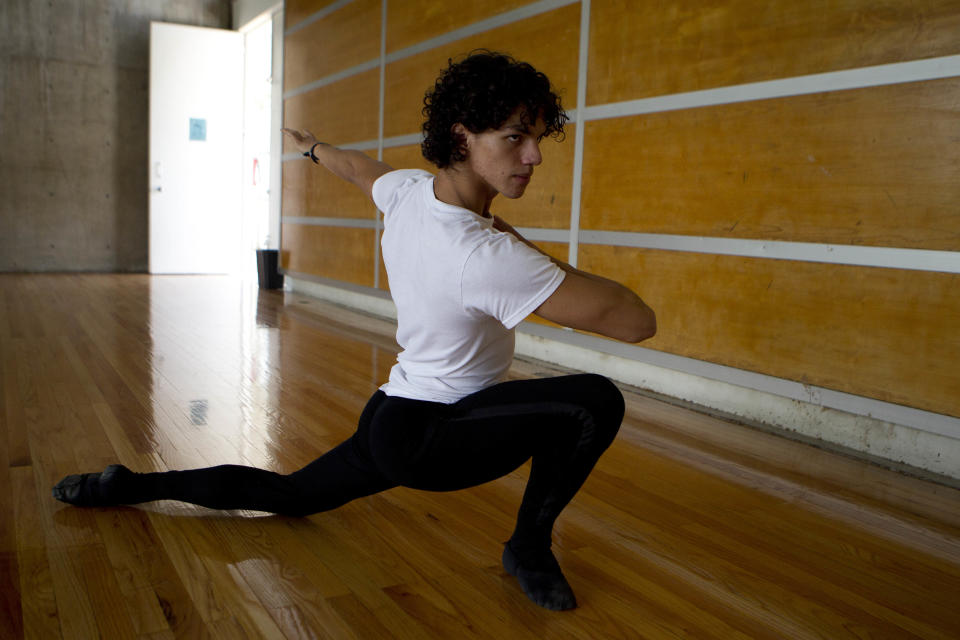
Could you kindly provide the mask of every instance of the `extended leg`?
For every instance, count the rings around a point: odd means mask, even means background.
[[[191,470],[136,474],[121,465],[112,465],[101,473],[68,476],[53,488],[53,496],[59,500],[79,506],[105,506],[138,503],[165,499],[182,501],[216,509],[252,509],[288,515],[306,515],[335,508],[354,499],[391,488],[396,485],[382,475],[370,461],[364,435],[371,418],[384,396],[379,392],[370,401],[361,416],[357,434],[297,472],[287,475],[245,466],[227,465]]]

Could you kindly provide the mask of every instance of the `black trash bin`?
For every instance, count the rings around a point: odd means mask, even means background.
[[[261,249],[256,251],[257,255],[257,264],[259,287],[261,289],[277,289],[282,288],[284,276],[279,270],[279,251],[276,249]]]

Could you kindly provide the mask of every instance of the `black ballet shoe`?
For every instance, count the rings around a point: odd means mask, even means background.
[[[123,486],[134,474],[123,465],[115,464],[107,467],[103,472],[74,475],[70,475],[62,479],[52,490],[53,497],[59,501],[78,506],[90,507],[113,506],[125,503],[123,499]]]
[[[556,611],[573,609],[577,607],[576,599],[571,588],[552,553],[548,549],[542,558],[538,558],[535,569],[525,567],[509,542],[505,546],[502,559],[503,565],[509,574],[516,577],[522,589],[533,602],[542,607]]]

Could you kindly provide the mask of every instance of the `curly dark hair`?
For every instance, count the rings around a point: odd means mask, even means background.
[[[442,169],[467,158],[465,139],[452,131],[453,124],[459,123],[473,133],[499,128],[518,107],[523,109],[524,124],[530,125],[540,116],[546,125],[545,135],[562,140],[564,123],[568,120],[559,97],[551,88],[548,78],[529,64],[520,62],[505,54],[484,50],[475,50],[458,62],[448,59],[448,67],[424,97],[424,114],[422,153],[425,159]]]

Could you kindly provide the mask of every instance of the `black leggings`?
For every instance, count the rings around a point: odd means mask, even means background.
[[[548,544],[553,523],[585,481],[596,462],[615,438],[624,414],[624,398],[615,385],[601,375],[585,374],[560,377],[503,382],[448,404],[392,397],[377,390],[361,414],[357,430],[349,439],[300,470],[287,475],[250,467],[227,465],[195,470],[137,474],[127,503],[172,499],[218,509],[248,509],[300,516],[333,509],[352,500],[398,486],[433,491],[450,491],[478,485],[512,472],[532,456],[531,473],[520,508],[514,540],[530,545]]]

